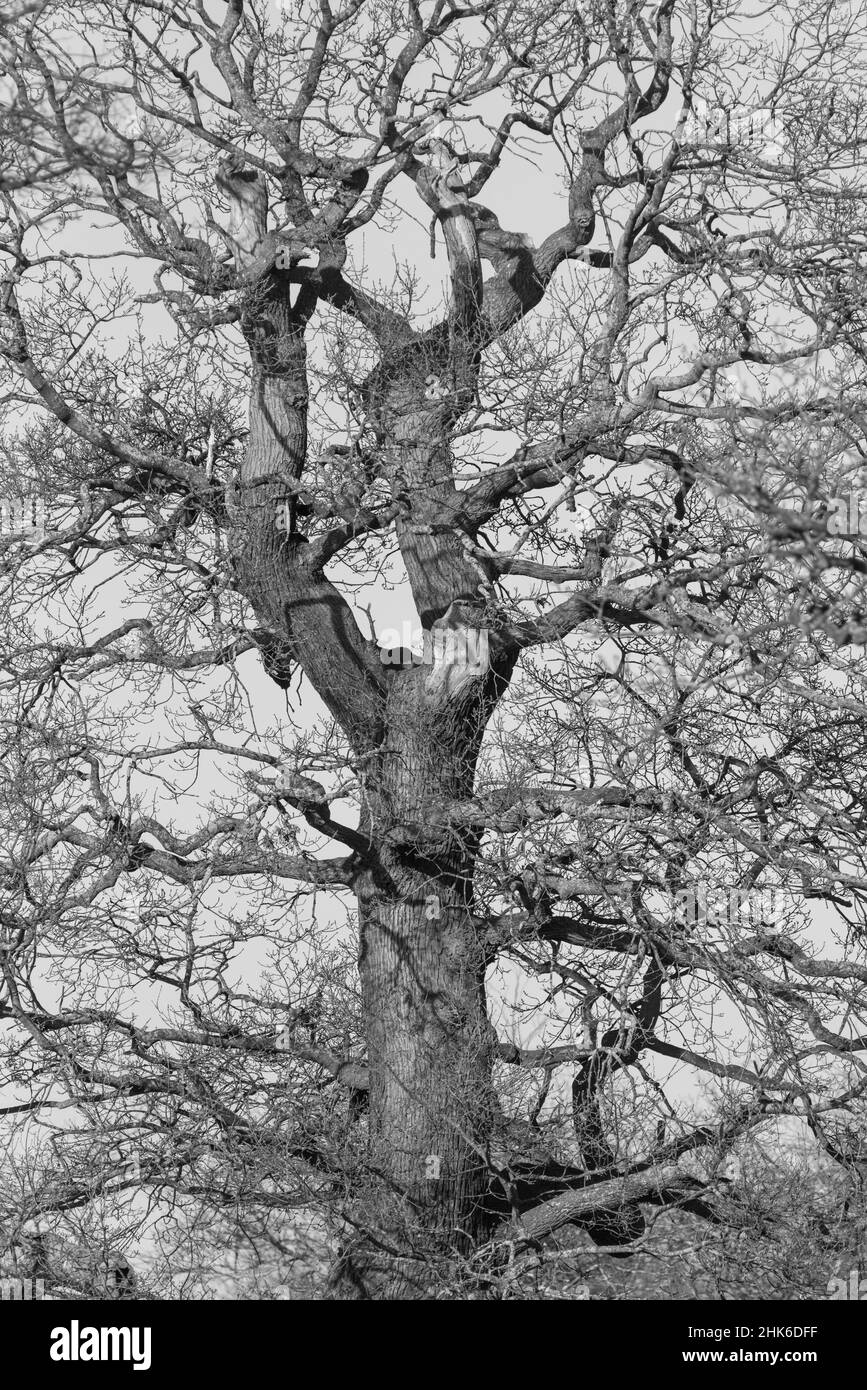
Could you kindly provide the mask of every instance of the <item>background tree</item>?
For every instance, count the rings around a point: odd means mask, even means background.
[[[790,1115],[847,1174],[864,1092],[864,551],[856,513],[864,444],[862,15],[830,0],[794,0],[774,28],[762,4],[627,0],[315,5],[137,2],[35,5],[5,26],[3,137],[15,175],[3,181],[4,487],[53,506],[48,533],[8,530],[4,571],[2,961],[10,1158],[2,1197],[9,1240],[61,1214],[70,1238],[90,1244],[106,1222],[139,1251],[194,1239],[201,1213],[221,1212],[235,1241],[291,1259],[335,1254],[328,1286],[337,1297],[432,1297],[521,1292],[524,1267],[576,1225],[617,1256],[636,1248],[659,1207],[737,1227],[728,1157]],[[419,659],[394,649],[385,629],[415,616],[429,635]],[[703,1074],[726,1088],[709,1103],[694,1083]]]

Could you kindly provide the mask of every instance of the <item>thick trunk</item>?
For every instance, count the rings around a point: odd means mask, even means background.
[[[486,1184],[484,1149],[490,1129],[491,1048],[484,999],[484,966],[460,891],[417,875],[403,879],[404,901],[369,900],[361,906],[363,942],[360,960],[370,1063],[370,1161],[381,1189],[360,1219],[374,1239],[362,1239],[347,1268],[356,1295],[372,1298],[426,1298],[444,1295],[458,1260],[470,1254],[483,1229],[483,1201]]]
[[[342,1261],[337,1295],[376,1298],[431,1298],[448,1296],[450,1278],[484,1231],[485,1153],[492,1123],[492,1041],[484,993],[485,956],[472,915],[472,878],[476,848],[474,841],[424,835],[399,848],[388,848],[388,829],[404,822],[424,826],[426,806],[470,793],[484,716],[484,697],[478,686],[452,708],[432,698],[425,685],[429,667],[397,675],[390,690],[387,736],[371,797],[373,829],[381,845],[377,870],[365,876],[359,890],[361,937],[360,965],[370,1068],[370,1158],[379,1179],[377,1199],[358,1216],[362,1234]]]

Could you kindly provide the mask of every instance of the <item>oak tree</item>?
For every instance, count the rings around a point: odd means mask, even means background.
[[[4,16],[2,39],[3,546],[1,1032],[11,1158],[0,1197],[9,1238],[52,1219],[91,1237],[109,1193],[134,1193],[139,1230],[196,1228],[196,1211],[217,1213],[233,1237],[291,1250],[312,1213],[333,1267],[311,1287],[338,1297],[513,1296],[531,1263],[576,1229],[618,1256],[644,1247],[662,1211],[729,1229],[750,1206],[726,1163],[769,1126],[798,1126],[856,1188],[863,1118],[865,1027],[865,544],[859,509],[865,459],[863,13],[833,1],[694,0],[407,0],[128,0],[42,1]]]

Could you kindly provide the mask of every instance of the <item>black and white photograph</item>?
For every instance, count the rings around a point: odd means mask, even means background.
[[[823,1364],[822,1327],[853,1338],[867,1290],[867,6],[848,0],[0,0],[0,1328],[39,1315],[33,1362],[48,1376],[177,1367],[161,1318],[249,1333],[263,1356],[326,1303],[574,1303],[578,1329],[664,1327],[665,1367],[715,1361]]]

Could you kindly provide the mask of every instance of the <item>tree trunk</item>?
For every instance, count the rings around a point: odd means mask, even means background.
[[[481,735],[490,705],[478,680],[456,699],[444,698],[439,686],[431,693],[431,667],[425,665],[393,676],[387,707],[387,736],[368,790],[374,838],[378,841],[377,866],[359,884],[360,966],[370,1071],[370,1159],[379,1177],[379,1197],[358,1219],[365,1230],[340,1262],[337,1295],[374,1298],[428,1298],[448,1296],[450,1274],[484,1232],[485,1156],[493,1112],[492,1078],[493,1038],[486,1011],[484,949],[473,919],[473,871],[477,844],[471,839],[425,830],[425,808],[470,794]],[[412,828],[404,839],[400,826]]]

